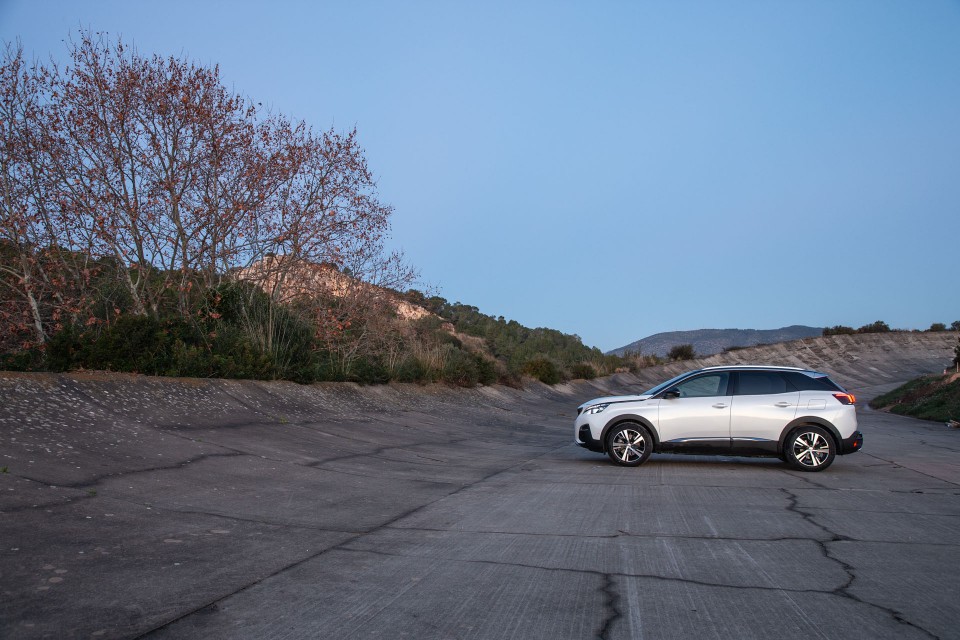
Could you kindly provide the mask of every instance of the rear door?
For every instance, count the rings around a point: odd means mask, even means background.
[[[783,428],[796,416],[800,394],[779,372],[771,370],[736,371],[733,391],[730,430],[733,448],[744,452],[763,453],[776,453],[778,441]]]

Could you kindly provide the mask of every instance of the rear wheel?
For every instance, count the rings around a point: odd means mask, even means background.
[[[836,455],[836,444],[832,436],[823,427],[807,425],[794,430],[786,440],[783,454],[786,460],[793,468],[803,471],[822,471],[831,465]]]
[[[619,425],[611,429],[607,439],[607,454],[613,462],[622,466],[638,466],[647,460],[652,452],[653,440],[648,430],[640,424],[631,422]]]

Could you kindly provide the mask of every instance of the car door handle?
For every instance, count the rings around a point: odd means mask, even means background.
[[[779,402],[774,404],[774,406],[783,408],[792,406],[792,403],[784,402]]]
[[[727,404],[723,403],[717,403],[712,405],[715,408],[719,409],[723,409],[727,407]]]

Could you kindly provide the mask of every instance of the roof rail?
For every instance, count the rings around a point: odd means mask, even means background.
[[[768,365],[748,365],[741,364],[737,365],[720,365],[708,367],[705,367],[701,370],[730,369],[759,369],[782,370],[805,371],[809,370],[804,368],[788,366]]]

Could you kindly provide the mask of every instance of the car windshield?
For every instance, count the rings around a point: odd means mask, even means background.
[[[693,371],[689,371],[674,377],[648,390],[641,393],[640,395],[654,395],[668,388],[682,379],[687,377],[693,373],[696,373]]]

